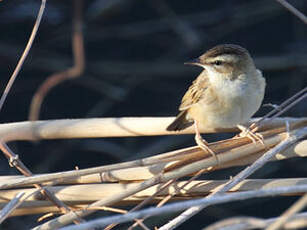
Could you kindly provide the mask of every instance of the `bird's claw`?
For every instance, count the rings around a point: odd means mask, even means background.
[[[241,125],[236,126],[241,130],[241,133],[239,133],[239,137],[246,137],[250,139],[253,143],[257,143],[258,140],[263,146],[265,146],[264,141],[264,136],[259,133],[253,131],[248,128],[245,127]]]
[[[210,148],[208,145],[208,143],[198,134],[195,135],[195,140],[197,144],[200,148],[206,152],[209,152],[215,159],[217,163],[218,165],[219,163],[216,153],[211,149]]]

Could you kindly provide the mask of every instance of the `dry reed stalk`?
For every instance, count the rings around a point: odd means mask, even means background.
[[[126,190],[125,192],[113,194],[113,196],[95,202],[88,206],[89,208],[94,206],[108,206],[113,204],[119,201],[140,191],[148,188],[159,183],[166,182],[172,179],[179,178],[186,175],[194,173],[204,168],[215,166],[217,162],[216,162],[215,158],[211,156],[212,157],[197,161],[171,171],[166,172],[163,174],[158,175],[150,179],[145,181],[138,185]],[[94,212],[91,210],[86,209],[81,211],[71,212],[49,221],[33,229],[52,229],[61,227],[66,225],[72,222],[77,216],[79,217],[86,216]],[[263,146],[258,146],[252,143],[242,146],[238,148],[231,149],[228,154],[224,154],[223,153],[224,157],[219,157],[219,163],[222,164],[225,162],[241,157],[255,151],[259,151],[263,149]],[[287,137],[288,133],[286,132],[284,133],[267,138],[264,141],[265,146],[270,146],[273,142],[280,141]],[[296,135],[300,135],[305,134],[305,128],[297,130],[291,131],[291,134]],[[238,151],[237,155],[231,154],[236,151]]]
[[[23,197],[25,193],[24,192],[20,192],[18,193],[3,207],[0,213],[0,224],[17,208],[20,203],[21,198]]]
[[[218,196],[192,200],[172,203],[159,208],[155,207],[146,208],[146,209],[121,215],[116,215],[108,217],[99,218],[95,220],[91,220],[85,223],[78,225],[72,225],[65,227],[59,229],[64,230],[84,230],[96,228],[101,228],[109,224],[114,223],[124,223],[130,221],[134,219],[138,219],[143,218],[147,216],[156,216],[165,214],[172,213],[186,209],[198,205],[209,206],[223,203],[227,203],[244,200],[265,197],[277,196],[285,194],[298,193],[307,193],[307,185],[296,185],[294,186],[285,187],[270,189],[263,189],[252,191],[241,192],[225,194],[219,194]],[[48,227],[45,223],[32,229],[33,230],[40,230],[53,229],[52,227]],[[51,221],[46,223],[51,223]]]
[[[33,175],[31,171],[30,171],[13,151],[4,143],[0,142],[0,148],[4,155],[8,158],[10,166],[15,168],[19,171],[25,176],[28,177]],[[62,213],[66,213],[72,210],[65,203],[60,200],[51,192],[46,188],[38,184],[33,184],[33,185],[36,189],[36,191],[39,191],[41,195],[51,201],[54,205],[58,207],[58,208]],[[81,223],[82,221],[83,220],[79,219],[74,222],[76,223]]]
[[[134,205],[147,198],[158,191],[158,195],[151,201],[155,203],[158,202],[167,196],[176,192],[176,195],[171,200],[171,201],[200,198],[204,197],[213,192],[216,191],[216,188],[226,183],[228,180],[196,180],[187,184],[184,189],[177,190],[180,187],[186,184],[186,181],[175,182],[165,190],[159,191],[161,184],[159,184],[141,191],[118,202],[116,205]],[[57,198],[73,207],[87,205],[98,200],[110,197],[116,193],[121,193],[141,183],[118,184],[120,183],[108,184],[73,185],[63,186],[56,186],[48,188]],[[58,212],[58,210],[50,201],[44,200],[34,192],[37,190],[33,188],[28,188],[24,189],[13,189],[0,191],[0,208],[3,208],[9,200],[13,199],[19,192],[24,192],[26,196],[33,195],[26,200],[13,212],[12,216],[19,215],[25,215],[49,212]],[[230,190],[230,192],[235,192],[250,191],[260,189],[269,189],[297,185],[307,185],[307,178],[294,178],[290,179],[256,179],[244,180]]]
[[[107,176],[102,176],[98,173],[82,176],[76,176],[72,178],[68,177],[65,177],[60,180],[61,176],[60,173],[57,173],[57,179],[51,177],[49,181],[57,180],[58,185],[73,184],[86,184],[107,182],[126,181],[146,180],[152,177],[158,173],[163,171],[164,167],[162,167],[164,163],[158,163],[152,166],[137,167],[133,167],[125,169],[114,170],[106,173]],[[49,175],[52,176],[56,174],[37,174],[33,177],[15,176],[0,176],[0,186],[5,184],[7,188],[15,188],[27,186],[31,186],[32,182],[27,180],[35,179],[37,183],[41,183],[43,180],[47,186],[48,184],[48,179],[45,178]],[[283,152],[278,154],[270,160],[274,161],[278,160],[282,160],[294,157],[307,157],[307,140],[303,140],[290,147]],[[227,162],[222,165],[217,166],[214,170],[217,170],[237,166],[241,166],[250,164],[260,157],[264,152],[257,152],[257,153],[248,155],[248,156],[237,159]],[[39,181],[40,177],[44,179],[41,181]],[[21,182],[25,179],[24,183]]]
[[[172,132],[166,131],[166,127],[173,121],[174,117],[124,117],[120,118],[100,118],[78,119],[69,119],[40,121],[29,121],[0,124],[0,140],[6,142],[20,140],[60,139],[83,138],[114,137],[142,136],[165,135],[193,134],[195,130],[191,127],[179,132]],[[265,129],[271,129],[285,124],[285,122],[294,123],[306,120],[307,118],[277,118],[267,123],[265,119],[262,123]],[[201,129],[201,133],[232,132],[238,132],[238,128],[232,128],[230,129],[221,129],[217,130],[211,129]],[[249,124],[256,122],[260,118],[256,118],[251,120]]]
[[[213,159],[209,158],[197,148],[189,148],[185,151],[190,151],[190,155],[195,156],[192,161],[185,162],[186,156],[187,154],[177,154],[180,156],[176,156],[175,151],[171,153],[161,154],[164,156],[155,156],[147,159],[156,161],[163,160],[178,159],[172,164],[176,166],[171,168],[169,166],[163,170],[166,173],[159,175],[159,171],[154,178],[137,185],[132,184],[130,188],[128,186],[126,191],[121,191],[112,197],[105,197],[87,207],[95,207],[98,205],[107,205],[119,202],[121,200],[127,197],[161,182],[165,182],[171,179],[177,178],[197,171],[201,169],[214,166],[216,163]],[[248,143],[249,142],[247,138],[240,138],[238,139],[233,139],[212,144],[212,148],[220,151],[219,157],[219,161],[221,165],[232,160],[238,159],[263,150],[263,146],[259,143],[258,144]],[[287,135],[283,126],[275,129],[266,131],[262,133],[265,138],[265,145],[268,147],[276,145],[278,143]],[[93,210],[83,210],[76,213],[72,212],[66,216],[70,216],[74,218],[75,215],[87,215],[93,212]],[[306,120],[302,119],[293,123],[291,129],[306,125]],[[177,152],[182,153],[183,151],[179,151]],[[167,164],[163,163],[164,167]],[[109,170],[113,168],[110,166]],[[126,171],[131,169],[127,168]]]
[[[113,181],[146,180],[166,170],[166,171],[177,168],[200,159],[202,159],[207,156],[197,147],[190,148],[179,150],[135,161],[86,169],[40,175],[24,178],[20,177],[14,179],[6,180],[7,177],[0,181],[0,187],[1,189],[19,186],[27,186],[36,183],[41,183],[51,181],[58,183],[87,183]],[[245,146],[244,143],[248,143],[248,138],[241,138],[239,139],[230,139],[210,144],[211,148],[216,151],[221,162],[223,162],[216,169],[248,164],[252,162],[262,154],[263,146],[259,143]],[[296,156],[306,156],[306,149],[307,141],[304,140],[292,146],[286,151],[277,155],[273,160],[278,160]],[[286,133],[270,137],[266,137],[270,134],[276,133],[277,129],[262,133],[266,138],[268,140],[267,147],[272,147],[282,140],[282,136]],[[164,163],[164,161],[169,160],[176,159],[176,161],[168,164]],[[140,165],[152,164],[152,166],[140,167]],[[189,160],[178,161],[178,160],[187,158]],[[179,153],[177,157],[173,156],[175,153]],[[285,128],[279,128],[277,130],[281,131]],[[242,146],[236,149],[235,146]],[[226,152],[219,153],[219,151],[224,151]],[[87,176],[80,177],[83,175],[89,175]]]
[[[285,135],[284,140],[277,145],[273,148],[268,151],[262,156],[254,162],[251,166],[247,167],[238,174],[229,180],[226,184],[222,186],[208,197],[213,197],[218,196],[228,191],[233,187],[249,176],[264,165],[266,163],[274,156],[283,151],[287,149],[287,148],[303,138],[305,138],[307,134],[307,126],[300,129],[290,131],[290,127],[288,123],[286,126],[286,131]],[[208,206],[205,204],[203,205],[196,205],[193,207],[191,207],[182,213],[177,217],[170,221],[158,229],[162,230],[168,230],[176,228],[178,226]]]

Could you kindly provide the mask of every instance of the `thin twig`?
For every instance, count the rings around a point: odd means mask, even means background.
[[[294,7],[285,0],[275,0],[278,2],[293,14],[306,24],[307,24],[307,17],[301,12]]]
[[[264,219],[252,217],[232,217],[234,218],[229,218],[222,220],[210,225],[203,229],[204,230],[243,230],[258,229],[262,229],[266,227],[275,222],[280,220],[280,217],[271,218],[267,219]],[[296,230],[301,228],[305,228],[307,225],[307,212],[297,214],[287,221],[287,222],[283,227],[283,229],[289,229]]]
[[[37,120],[39,116],[40,109],[43,101],[46,95],[50,90],[50,89],[54,87],[63,81],[78,77],[83,73],[85,66],[84,49],[82,27],[82,0],[78,0],[74,1],[74,5],[75,3],[74,12],[73,26],[72,43],[72,47],[74,59],[74,65],[70,68],[66,70],[52,75],[47,78],[42,84],[34,95],[31,103],[29,115],[29,120]]]
[[[20,159],[19,156],[14,153],[6,144],[7,143],[0,142],[0,148],[1,150],[8,159],[11,167],[14,167],[20,171],[25,177],[33,176],[32,172],[26,167]],[[52,202],[56,206],[60,209],[61,212],[66,213],[71,211],[71,209],[64,203],[60,200],[46,188],[38,184],[33,184],[33,186],[37,188],[41,193],[44,196]],[[77,218],[74,222],[76,223],[80,223],[84,221],[80,218]]]
[[[36,20],[29,39],[25,49],[20,59],[19,60],[17,65],[8,83],[7,84],[5,89],[0,100],[0,112],[9,92],[26,58],[30,50],[34,40],[40,24],[45,7],[46,1],[47,0],[42,0],[41,3],[41,4]]]
[[[130,212],[138,210],[153,199],[156,195],[173,184],[176,180],[177,179],[173,179],[164,184],[151,196],[144,200],[146,202],[142,202],[136,206]],[[145,218],[141,219],[136,219],[139,221],[135,221],[135,223],[127,229],[129,230],[133,229],[135,224],[135,226],[137,226],[144,223]],[[159,204],[156,206],[159,207]]]
[[[0,215],[0,224],[17,208],[20,203],[20,199],[24,196],[25,192],[20,192],[1,210]]]
[[[105,198],[95,202],[90,205],[85,209],[80,211],[70,212],[59,217],[51,220],[45,223],[34,228],[32,229],[39,230],[37,229],[43,230],[47,230],[56,229],[71,223],[73,221],[78,217],[86,216],[91,214],[95,212],[95,210],[91,210],[90,207],[105,206],[113,203],[116,201],[121,200],[136,193],[159,183],[161,183],[162,179],[161,176],[163,175],[159,175],[138,185],[134,186],[122,193],[114,194],[114,196]]]
[[[252,217],[234,217],[232,218],[227,218],[220,221],[214,223],[202,229],[203,230],[226,230],[224,229],[231,230],[240,230],[257,228],[258,229],[262,229],[265,225],[265,220],[263,219]]]
[[[145,199],[129,211],[130,212],[132,212],[138,210],[147,204],[154,199],[154,197],[162,191],[167,188],[171,185],[177,180],[173,179],[165,183],[158,189],[150,196]],[[104,230],[110,230],[119,224],[115,223],[114,223],[112,224],[107,226]],[[143,223],[143,219],[139,220],[140,219],[136,219],[135,222],[137,225],[141,225],[141,227]],[[129,230],[131,228],[127,229]]]
[[[287,210],[280,216],[280,218],[268,226],[267,226],[265,230],[277,230],[283,227],[284,224],[294,215],[305,208],[307,204],[307,194],[306,194],[302,197],[296,202]]]
[[[185,183],[181,186],[178,186],[175,191],[164,198],[158,203],[156,207],[160,207],[162,206],[174,196],[181,190],[183,189],[193,181],[197,178],[203,173],[206,171],[207,171],[207,169],[203,169],[199,171]],[[137,226],[138,226],[139,223],[140,222],[145,222],[143,221],[147,218],[146,217],[144,218],[139,220],[139,222],[137,222],[136,222],[127,229],[130,230],[131,230]]]
[[[306,91],[303,95],[296,100],[292,102],[281,110],[282,111],[277,112],[272,118],[272,119],[277,117],[291,108],[301,101],[307,97],[307,93]],[[306,90],[307,92],[307,87],[305,88]]]
[[[304,99],[306,97],[307,87],[305,87],[294,95],[284,101],[283,103],[276,107],[271,111],[257,121],[255,122],[254,126],[257,127],[264,121],[270,121],[278,116],[282,113],[286,111],[300,101]],[[294,103],[296,103],[295,104],[291,104]],[[272,118],[269,117],[272,116]],[[266,118],[270,118],[268,119]]]

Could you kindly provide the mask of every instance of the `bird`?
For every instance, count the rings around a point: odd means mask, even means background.
[[[251,56],[247,50],[239,45],[229,44],[222,44],[211,48],[202,55],[184,64],[195,65],[204,69],[193,82],[184,95],[179,106],[179,113],[175,119],[166,129],[168,131],[179,131],[193,125],[195,129],[195,140],[198,146],[205,151],[207,151],[217,159],[216,154],[209,148],[208,144],[201,136],[199,130],[202,127],[211,128],[213,129],[238,127],[242,131],[240,136],[247,136],[254,141],[261,140],[259,136],[244,126],[244,125],[256,112],[260,107],[264,98],[266,82],[261,71],[257,69]]]

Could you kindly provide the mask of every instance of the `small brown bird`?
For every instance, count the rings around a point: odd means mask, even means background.
[[[256,67],[248,51],[241,46],[228,44],[219,45],[209,50],[198,58],[184,64],[196,65],[205,69],[200,74],[193,82],[183,97],[179,109],[180,112],[176,118],[167,128],[168,131],[177,131],[182,130],[194,124],[196,134],[195,137],[196,143],[203,149],[208,151],[215,157],[214,153],[208,146],[207,142],[203,140],[199,132],[199,127],[222,128],[229,128],[237,126],[244,134],[254,140],[259,140],[258,136],[250,131],[242,125],[248,121],[261,105],[264,95],[266,82],[261,72]]]

